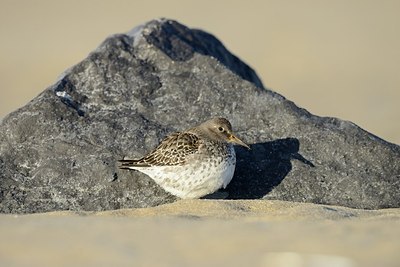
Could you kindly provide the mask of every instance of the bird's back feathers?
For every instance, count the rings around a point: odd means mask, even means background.
[[[185,164],[188,156],[195,153],[199,151],[202,141],[197,135],[191,133],[183,132],[179,132],[170,135],[163,140],[154,150],[144,157],[140,159],[134,160],[118,160],[123,164],[119,167],[122,169],[129,169],[132,167],[140,167],[163,166],[168,166],[181,165]]]

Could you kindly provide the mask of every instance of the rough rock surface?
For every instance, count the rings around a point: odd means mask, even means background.
[[[400,147],[385,141],[361,129],[352,123],[338,119],[316,117],[275,92],[265,89],[254,71],[225,49],[214,36],[199,30],[192,30],[176,22],[162,19],[153,21],[138,27],[128,33],[111,36],[84,60],[67,71],[60,80],[23,107],[4,118],[0,126],[0,211],[17,213],[59,210],[99,210],[153,206],[176,200],[145,175],[135,171],[118,170],[116,161],[124,157],[139,157],[153,148],[168,133],[181,130],[216,116],[227,117],[240,137],[252,146],[251,151],[237,147],[238,162],[235,175],[227,190],[231,199],[273,199],[330,204],[369,209],[400,207]]]

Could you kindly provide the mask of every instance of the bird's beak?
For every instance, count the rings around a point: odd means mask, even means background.
[[[238,138],[235,135],[231,134],[228,139],[229,139],[230,142],[233,143],[246,147],[248,149],[250,149],[250,147]]]

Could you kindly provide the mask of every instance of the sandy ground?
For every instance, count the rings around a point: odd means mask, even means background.
[[[27,215],[0,215],[0,266],[246,266],[337,267],[400,266],[400,209],[389,209],[372,211],[351,209],[342,207],[277,201],[248,200],[243,201],[207,200],[189,200],[147,209],[130,209],[102,212],[57,212]]]
[[[400,33],[400,1],[352,0],[322,1],[318,0],[286,1],[269,0],[239,1],[224,0],[218,1],[211,0],[193,1],[171,0],[138,1],[132,0],[102,1],[87,0],[55,1],[48,0],[28,1],[16,1],[0,0],[0,34],[2,38],[0,45],[0,118],[26,103],[55,81],[62,72],[82,60],[110,34],[125,32],[137,25],[157,17],[166,17],[175,19],[189,26],[203,29],[214,34],[233,52],[255,69],[266,86],[282,94],[302,107],[317,115],[332,116],[352,121],[386,140],[400,144],[400,124],[398,120],[400,113],[400,74]]]

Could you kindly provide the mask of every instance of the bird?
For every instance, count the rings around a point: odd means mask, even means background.
[[[146,155],[139,159],[127,159],[119,160],[120,164],[119,169],[131,169],[139,171],[149,176],[160,186],[166,191],[182,199],[196,199],[213,193],[222,188],[226,188],[233,178],[236,162],[236,155],[233,145],[239,145],[251,149],[248,145],[233,134],[231,123],[225,118],[217,117],[204,122],[197,126],[184,131],[171,134],[164,139],[160,143],[156,148]]]

